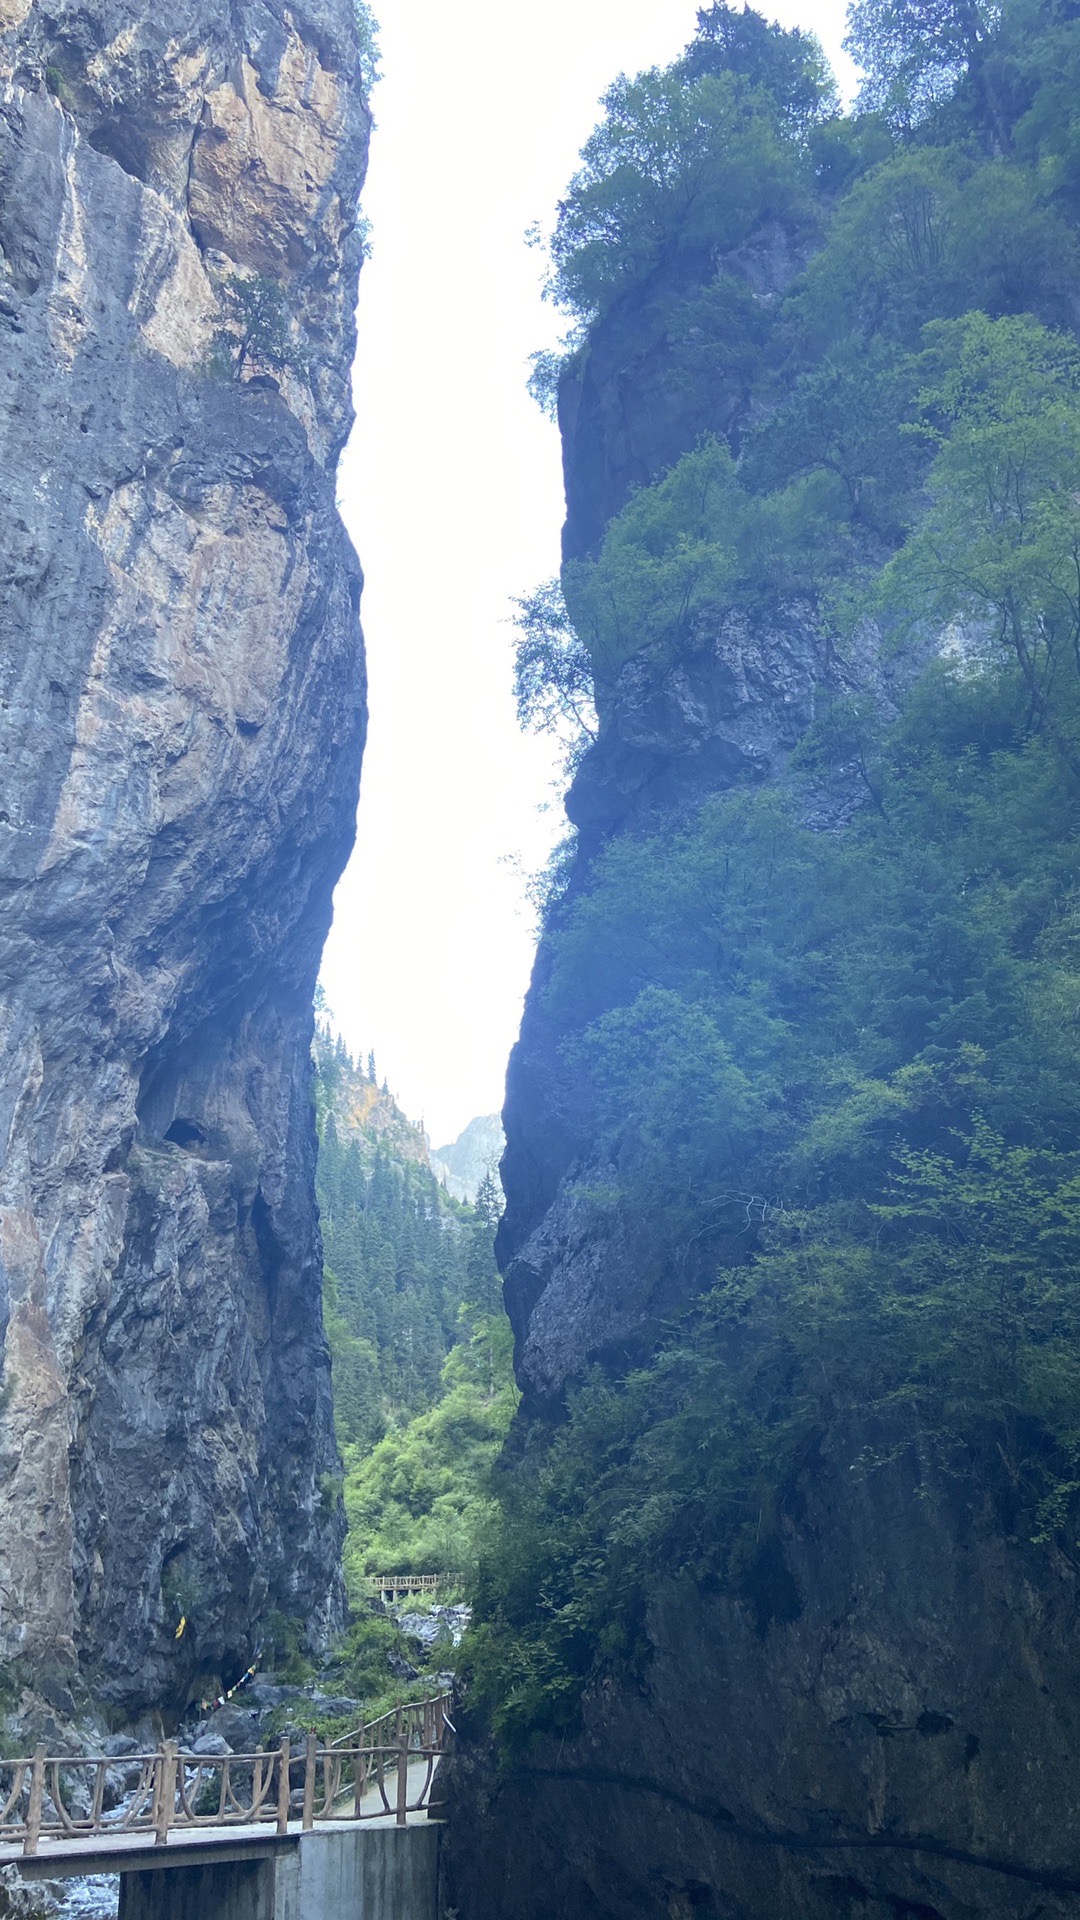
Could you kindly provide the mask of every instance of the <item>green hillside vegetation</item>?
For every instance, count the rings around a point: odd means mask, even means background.
[[[345,1467],[344,1496],[349,1528],[345,1552],[346,1577],[354,1604],[365,1599],[364,1574],[376,1572],[447,1572],[467,1577],[476,1565],[478,1534],[490,1513],[489,1476],[514,1410],[510,1342],[492,1250],[500,1203],[496,1183],[485,1181],[475,1209],[453,1201],[427,1165],[427,1144],[378,1083],[373,1059],[364,1071],[321,1024],[315,1046],[317,1121],[320,1135],[317,1182],[325,1252],[324,1311],[333,1364],[335,1419]]]
[[[465,1309],[461,1338],[443,1364],[440,1395],[429,1409],[384,1437],[369,1455],[352,1454],[344,1488],[349,1527],[345,1561],[347,1582],[354,1597],[360,1596],[363,1574],[384,1570],[450,1573],[471,1589],[484,1533],[491,1526],[494,1508],[489,1488],[492,1466],[507,1435],[517,1398],[512,1375],[512,1336],[502,1313],[476,1315]]]
[[[643,1262],[703,1261],[705,1292],[645,1365],[585,1382],[547,1447],[533,1446],[508,1483],[481,1583],[475,1682],[507,1737],[572,1722],[583,1685],[603,1662],[641,1658],[646,1600],[662,1577],[723,1583],[768,1613],[786,1604],[781,1583],[765,1581],[784,1509],[827,1432],[861,1474],[906,1448],[979,1485],[1006,1533],[1074,1558],[1080,1550],[1080,893],[1080,361],[1076,348],[1080,23],[1071,7],[1010,0],[998,10],[860,0],[851,32],[868,74],[860,111],[839,116],[814,42],[717,5],[702,12],[699,39],[675,68],[616,86],[563,206],[553,248],[555,291],[578,325],[577,343],[645,285],[662,302],[676,379],[692,392],[704,434],[615,517],[595,555],[565,569],[566,640],[549,648],[549,700],[591,660],[600,703],[630,656],[666,669],[708,643],[723,619],[812,618],[824,640],[816,722],[782,787],[724,795],[613,843],[549,910],[545,1009],[561,1032],[598,1231],[611,1211],[630,1217]],[[785,297],[759,302],[714,263],[769,216],[806,248],[806,267]],[[867,621],[876,621],[891,672],[890,697],[845,692]],[[841,831],[810,831],[802,822],[838,783],[862,801]],[[751,404],[721,424],[734,370]]]

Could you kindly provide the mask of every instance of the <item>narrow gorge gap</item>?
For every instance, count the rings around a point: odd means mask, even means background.
[[[1075,1912],[1080,1354],[1076,853],[1080,715],[1080,222],[1075,127],[1080,28],[1069,0],[873,0],[787,9],[553,0],[542,22],[494,5],[304,0],[281,15],[193,0],[182,19],[13,0],[0,27],[0,379],[4,381],[0,1073],[0,1913],[396,1920],[868,1920],[1066,1920]]]

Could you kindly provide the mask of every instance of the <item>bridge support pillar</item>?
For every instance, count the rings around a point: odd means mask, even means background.
[[[143,1871],[130,1871],[122,1874],[119,1913],[122,1920],[201,1920],[282,1920],[276,1910],[275,1868],[278,1863],[270,1859],[226,1862],[219,1865],[172,1866]]]
[[[435,1920],[438,1902],[438,1865],[440,1830],[438,1825],[417,1823],[401,1828],[349,1828],[334,1832],[317,1830],[305,1835],[301,1842],[293,1905],[284,1886],[289,1863],[279,1861],[279,1894],[273,1920]]]
[[[122,1872],[119,1920],[437,1920],[440,1825],[416,1821],[405,1827],[345,1827],[310,1831],[268,1857],[188,1866],[169,1864]]]

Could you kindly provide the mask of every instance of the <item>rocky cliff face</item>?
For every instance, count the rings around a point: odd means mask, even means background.
[[[206,1675],[236,1676],[269,1609],[304,1618],[317,1639],[339,1615],[339,1520],[319,1481],[335,1464],[320,1289],[308,1059],[311,996],[334,883],[348,853],[364,722],[358,567],[334,507],[334,468],[351,420],[348,382],[368,123],[352,0],[304,0],[283,9],[184,0],[174,7],[5,0],[0,8],[0,488],[3,498],[0,1024],[0,1314],[4,1351],[0,1492],[0,1658],[48,1685],[80,1673],[117,1710],[184,1701]]]
[[[1071,1757],[1077,1737],[1076,1576],[995,1535],[991,1516],[972,1511],[965,1483],[897,1464],[853,1489],[846,1447],[838,1446],[802,1481],[803,1507],[783,1541],[783,1592],[761,1590],[757,1607],[676,1582],[655,1597],[646,1625],[650,1656],[644,1680],[589,1693],[579,1738],[540,1740],[510,1761],[468,1744],[455,1766],[451,1856],[455,1894],[470,1920],[694,1920],[1032,1920],[1064,1920],[1078,1911],[1077,1792]]]
[[[474,1205],[480,1187],[486,1175],[496,1168],[505,1144],[501,1121],[498,1114],[473,1118],[455,1141],[434,1151],[432,1155],[433,1168],[440,1182],[458,1199]]]
[[[836,1430],[798,1476],[778,1534],[741,1597],[675,1579],[655,1590],[640,1629],[644,1653],[631,1678],[613,1664],[586,1690],[579,1729],[502,1753],[468,1714],[451,1785],[450,1896],[475,1920],[689,1920],[694,1912],[734,1920],[1025,1920],[1076,1913],[1080,1890],[1076,1792],[1068,1756],[1076,1734],[1078,1592],[1075,1570],[1009,1533],[986,1488],[891,1447],[888,1434]],[[520,1447],[559,1415],[565,1391],[592,1361],[620,1368],[656,1341],[666,1316],[711,1277],[707,1250],[660,1273],[644,1264],[633,1226],[588,1205],[590,1180],[603,1184],[556,1021],[544,1000],[552,953],[543,945],[509,1077],[503,1178],[508,1204],[499,1242],[524,1400]],[[680,664],[637,656],[599,696],[600,738],[580,769],[567,805],[580,833],[574,889],[587,885],[594,852],[608,841],[729,787],[775,781],[812,720],[822,661],[813,620],[796,606],[767,626],[731,618]],[[636,315],[621,308],[601,324],[561,393],[570,557],[589,553],[633,486],[651,481],[693,437],[665,385],[663,340],[650,328],[647,298]],[[808,824],[835,831],[857,802],[842,769]],[[853,679],[888,701],[890,671],[869,633]],[[612,957],[599,950],[577,962],[598,1005]],[[889,1463],[856,1483],[849,1462],[868,1446]],[[765,234],[755,257],[779,259]]]

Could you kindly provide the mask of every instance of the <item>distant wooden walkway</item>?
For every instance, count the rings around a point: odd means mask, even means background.
[[[287,1738],[275,1749],[220,1756],[193,1755],[169,1740],[153,1752],[121,1760],[107,1756],[50,1757],[43,1745],[29,1758],[0,1761],[0,1865],[41,1854],[51,1860],[122,1855],[151,1846],[234,1845],[247,1836],[311,1831],[315,1826],[380,1820],[403,1826],[428,1810],[435,1767],[447,1741],[449,1695],[441,1693],[423,1701],[405,1704],[331,1743],[322,1744],[309,1732],[303,1755],[292,1755]],[[109,1774],[119,1766],[141,1770],[138,1783],[115,1809],[104,1810]]]
[[[390,1602],[413,1595],[434,1594],[441,1584],[456,1584],[455,1578],[444,1574],[406,1574],[380,1574],[366,1576],[366,1583],[368,1592]]]

